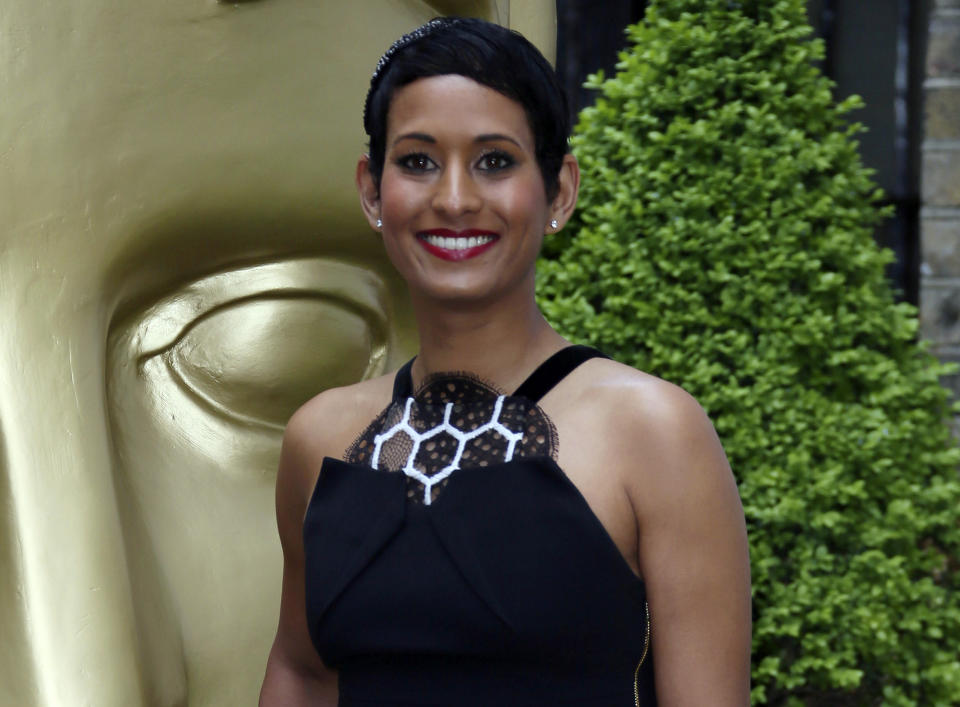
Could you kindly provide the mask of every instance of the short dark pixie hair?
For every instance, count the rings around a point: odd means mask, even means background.
[[[552,67],[539,51],[521,34],[493,23],[474,18],[440,17],[399,38],[378,63],[371,81],[364,108],[364,127],[369,139],[369,168],[378,189],[384,166],[388,110],[395,90],[422,78],[451,74],[464,76],[492,89],[519,103],[524,108],[535,142],[535,156],[543,178],[548,198],[552,199],[557,193],[559,173],[566,153],[571,126],[567,99]]]

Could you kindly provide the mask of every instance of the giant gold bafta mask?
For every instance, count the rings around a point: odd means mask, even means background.
[[[360,117],[369,74],[380,53],[401,33],[442,12],[481,15],[520,29],[550,54],[554,29],[552,1],[466,2],[287,0],[223,3],[212,0],[72,0],[4,0],[0,15],[0,568],[0,705],[253,705],[276,622],[281,567],[271,497],[283,421],[302,401],[324,388],[380,373],[409,356],[416,343],[403,289],[362,217],[353,186],[354,166],[364,144]]]

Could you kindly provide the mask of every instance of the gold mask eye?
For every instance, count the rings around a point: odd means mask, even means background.
[[[377,358],[374,328],[366,317],[339,302],[321,297],[283,298],[264,296],[219,308],[191,326],[175,344],[162,355],[171,372],[195,395],[217,413],[251,422],[282,426],[296,408],[321,389],[349,384],[367,377],[371,358]]]
[[[327,388],[348,384],[381,373],[386,357],[387,306],[383,284],[370,271],[337,261],[314,258],[259,265],[210,276],[184,287],[150,307],[125,334],[130,356],[125,358],[137,366],[139,378],[152,389],[158,406],[178,407],[162,389],[172,385],[209,414],[224,421],[280,431],[291,414],[309,398]]]

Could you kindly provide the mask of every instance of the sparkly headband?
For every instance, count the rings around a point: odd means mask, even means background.
[[[364,126],[367,124],[371,98],[388,65],[399,51],[439,30],[459,23],[459,18],[453,17],[437,17],[397,39],[386,51],[378,61],[371,77],[368,91],[365,102],[364,115]]]

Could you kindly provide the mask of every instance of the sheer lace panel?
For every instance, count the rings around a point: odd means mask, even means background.
[[[346,452],[344,460],[391,472],[402,471],[407,477],[407,498],[430,506],[455,471],[462,468],[483,467],[529,456],[555,456],[557,444],[556,431],[551,421],[536,404],[525,398],[504,395],[475,378],[464,375],[441,374],[428,379],[413,396],[403,400],[395,400],[377,416]]]

